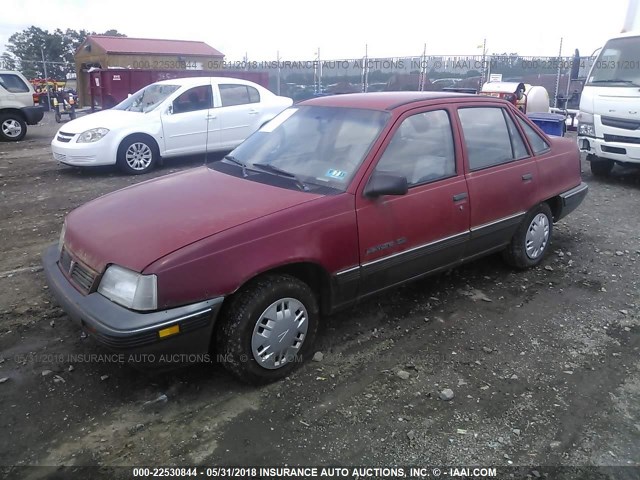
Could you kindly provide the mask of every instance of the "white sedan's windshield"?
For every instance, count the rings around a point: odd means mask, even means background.
[[[230,157],[250,167],[273,172],[288,173],[307,183],[326,186],[344,191],[389,118],[388,112],[360,109],[332,107],[300,106],[289,108],[259,130],[233,151]]]
[[[163,102],[167,97],[180,88],[180,85],[160,84],[152,84],[135,93],[128,98],[117,105],[112,109],[119,110],[147,113],[153,110]]]

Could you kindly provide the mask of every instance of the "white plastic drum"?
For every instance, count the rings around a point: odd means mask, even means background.
[[[526,100],[526,113],[549,112],[549,96],[547,90],[541,86],[533,86],[527,85],[525,90]]]

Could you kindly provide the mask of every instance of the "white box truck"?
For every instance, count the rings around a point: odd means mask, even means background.
[[[586,152],[592,173],[597,176],[604,176],[610,173],[615,163],[640,165],[640,30],[621,34],[608,40],[595,61],[587,77],[580,101],[580,111],[578,115],[578,143],[580,150]]]

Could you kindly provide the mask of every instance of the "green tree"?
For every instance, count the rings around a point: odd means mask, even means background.
[[[100,35],[111,36],[121,37],[125,37],[128,36],[117,31],[117,29],[110,29]]]
[[[88,36],[97,34],[83,29],[78,31],[71,29],[62,30],[57,28],[53,32],[32,26],[22,31],[14,33],[5,46],[9,53],[1,59],[6,65],[10,59],[27,78],[44,78],[43,56],[46,63],[47,74],[50,78],[65,79],[66,73],[75,72],[74,56],[77,49]],[[127,36],[114,29],[109,29],[102,35],[121,36]]]
[[[15,59],[7,52],[4,52],[0,57],[0,69],[7,70],[16,70],[17,66]]]

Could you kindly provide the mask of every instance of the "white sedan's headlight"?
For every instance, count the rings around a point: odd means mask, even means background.
[[[77,140],[77,143],[92,143],[97,141],[104,137],[109,131],[108,129],[104,128],[94,128],[81,133]]]
[[[99,285],[98,292],[112,301],[130,309],[137,310],[155,310],[157,307],[157,279],[156,275],[143,275],[116,265],[110,265],[103,276]]]

